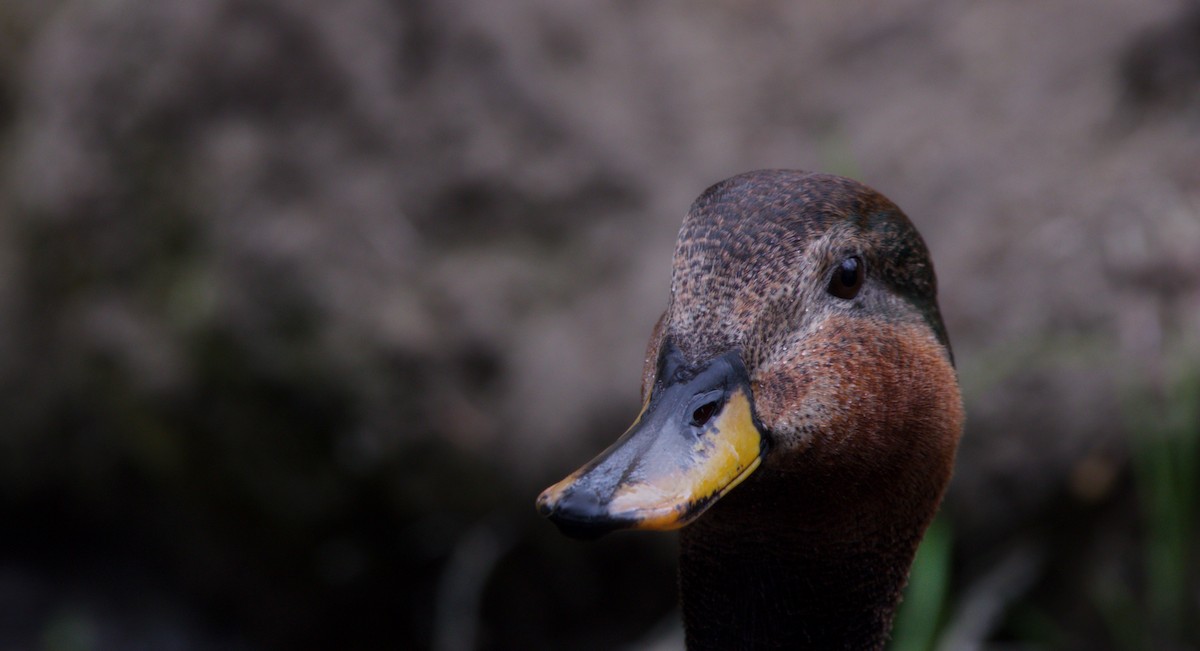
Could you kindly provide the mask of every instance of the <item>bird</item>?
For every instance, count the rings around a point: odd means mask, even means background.
[[[937,281],[926,243],[906,215],[882,194],[856,181],[832,174],[778,169],[747,172],[712,185],[690,206],[674,249],[669,301],[652,332],[642,371],[642,408],[630,428],[602,453],[539,495],[536,508],[568,536],[591,539],[620,529],[679,530],[679,587],[686,645],[690,651],[745,649],[883,649],[919,540],[938,509],[952,473],[965,416],[952,351],[937,301]]]

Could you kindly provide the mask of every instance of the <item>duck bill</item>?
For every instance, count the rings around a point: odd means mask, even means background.
[[[655,390],[632,426],[615,443],[589,463],[543,492],[538,499],[538,510],[553,521],[562,532],[573,537],[593,538],[618,529],[670,530],[685,526],[754,472],[761,463],[767,442],[754,415],[752,393],[739,359],[725,355],[698,372],[676,373],[674,382]]]

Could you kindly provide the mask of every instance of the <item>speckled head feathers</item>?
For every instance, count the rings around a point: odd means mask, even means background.
[[[665,321],[666,333],[693,358],[703,358],[728,347],[743,347],[747,356],[762,355],[805,318],[797,312],[822,306],[813,292],[825,288],[822,280],[845,255],[858,255],[866,262],[868,277],[885,286],[889,294],[908,305],[890,304],[877,294],[865,294],[862,307],[873,307],[875,312],[901,318],[907,313],[921,316],[948,350],[948,343],[936,303],[936,281],[924,241],[901,210],[888,199],[856,181],[832,175],[788,170],[760,170],[736,176],[709,187],[693,204],[681,228],[674,259],[671,303]]]

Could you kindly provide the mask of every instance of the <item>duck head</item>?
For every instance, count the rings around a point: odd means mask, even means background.
[[[539,495],[537,508],[570,536],[594,537],[616,529],[674,529],[690,524],[731,493],[766,487],[783,503],[831,498],[839,508],[863,494],[898,495],[920,502],[917,528],[923,531],[948,482],[963,415],[949,344],[936,301],[936,280],[924,241],[901,210],[878,193],[847,178],[795,171],[766,170],[743,174],[712,186],[694,203],[684,221],[674,254],[670,301],[651,338],[643,372],[643,408],[628,431],[599,456]],[[781,496],[785,487],[806,487]]]

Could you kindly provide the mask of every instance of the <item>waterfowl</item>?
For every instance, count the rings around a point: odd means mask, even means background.
[[[683,222],[674,254],[669,303],[650,338],[642,376],[643,408],[631,427],[609,449],[538,496],[538,509],[568,535],[591,538],[617,529],[680,529],[679,584],[688,649],[881,649],[918,543],[938,507],[951,473],[964,415],[951,350],[936,299],[936,279],[925,243],[903,212],[884,196],[854,181],[833,175],[783,170],[761,170],[740,175],[711,186],[695,201]]]

